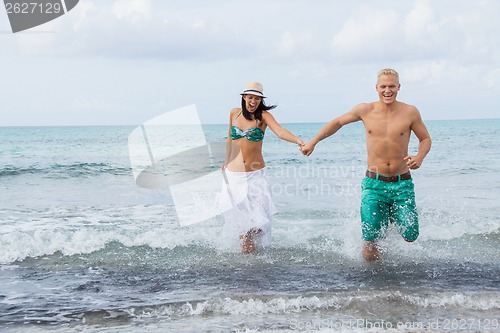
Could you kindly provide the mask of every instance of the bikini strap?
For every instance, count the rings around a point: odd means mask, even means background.
[[[241,115],[243,110],[242,109],[234,119],[234,121]],[[258,120],[259,119],[255,119],[256,125],[256,127],[259,127]]]
[[[243,110],[242,109],[234,119],[235,120],[241,115]]]

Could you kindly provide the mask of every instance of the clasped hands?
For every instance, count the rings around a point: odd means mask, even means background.
[[[301,140],[297,143],[299,147],[299,149],[303,155],[308,156],[312,153],[314,149],[314,145],[310,142],[305,142]]]

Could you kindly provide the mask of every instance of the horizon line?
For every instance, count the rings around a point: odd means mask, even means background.
[[[1,124],[0,128],[13,127],[110,127],[121,126],[125,127],[132,126],[139,126],[143,124],[48,124],[36,125],[32,124],[30,125],[14,124],[8,125]],[[424,122],[443,121],[468,121],[491,120],[500,120],[500,116],[496,118],[458,118],[452,119],[448,118],[438,119],[424,119]],[[326,124],[329,120],[325,121],[305,122],[281,122],[282,125],[289,124]],[[205,123],[201,122],[201,125],[228,125],[228,123]]]

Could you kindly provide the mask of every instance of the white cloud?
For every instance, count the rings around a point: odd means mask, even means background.
[[[296,31],[286,31],[282,33],[280,39],[276,44],[276,53],[270,55],[276,57],[281,61],[287,59],[291,60],[304,59],[313,59],[314,61],[322,57],[322,54],[326,51],[325,42],[317,32],[306,29]]]
[[[500,68],[495,68],[489,70],[486,75],[486,79],[487,87],[490,88],[495,88],[498,90],[500,90]]]
[[[152,16],[152,7],[151,0],[119,0],[112,5],[112,13],[119,19],[125,19],[130,21],[133,23],[137,23],[141,21],[149,21]]]
[[[362,6],[356,14],[346,22],[340,31],[333,37],[332,44],[334,54],[344,58],[349,58],[355,61],[373,59],[374,57],[387,56],[388,51],[392,54],[398,47],[400,37],[401,39],[399,16],[397,12],[389,9],[385,10],[378,9],[370,6]]]
[[[395,9],[388,5],[384,8],[383,2],[379,7],[366,5],[360,7],[344,23],[342,27],[334,36],[332,42],[333,54],[341,61],[349,64],[364,63],[382,63],[394,66],[409,67],[406,63],[413,63],[410,67],[419,68],[419,70],[410,70],[412,77],[431,77],[433,82],[462,81],[464,73],[470,74],[469,79],[475,79],[485,74],[481,67],[500,58],[500,37],[493,31],[498,30],[495,14],[500,6],[492,1],[483,1],[479,3],[468,3],[465,7],[463,2],[446,5],[427,0],[419,0],[412,3],[408,3],[411,7],[402,7]],[[472,74],[464,69],[474,67]]]
[[[434,25],[433,21],[434,17],[432,8],[427,0],[418,0],[416,3],[414,8],[409,12],[404,21],[404,25],[405,37],[410,44],[417,43],[421,41],[425,42],[428,38],[430,33],[437,31],[433,26]]]
[[[430,61],[412,64],[404,68],[404,80],[408,82],[415,82],[431,86],[435,89],[435,86],[444,84],[442,82],[454,82],[454,84],[461,84],[467,82],[471,83],[477,79],[476,68],[467,67],[452,61],[436,60],[434,61]]]
[[[281,55],[288,56],[292,55],[296,51],[297,47],[297,45],[296,41],[291,32],[287,31],[283,34],[283,35],[277,46],[277,53]]]
[[[80,57],[85,56],[94,56],[115,58],[156,59],[172,61],[184,61],[188,59],[202,59],[213,61],[233,58],[237,54],[241,54],[241,43],[237,31],[229,29],[226,23],[210,13],[203,15],[185,13],[184,9],[166,10],[148,0],[119,0],[109,4],[101,4],[95,1],[83,1],[63,18],[54,21],[51,28],[56,32],[49,36],[31,35],[27,34],[19,37],[19,42],[24,53],[35,55]]]

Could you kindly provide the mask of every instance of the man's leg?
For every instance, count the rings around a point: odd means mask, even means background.
[[[367,261],[374,261],[379,259],[379,252],[378,247],[376,243],[371,241],[365,241],[363,245],[363,249],[362,252],[363,258]]]
[[[398,194],[392,208],[393,214],[398,231],[405,241],[412,242],[418,238],[419,234],[418,214],[415,201],[414,187],[411,180],[406,180],[399,183],[400,187],[398,190]]]
[[[379,249],[376,243],[377,240],[384,237],[387,231],[389,211],[390,205],[386,202],[383,185],[379,181],[368,178],[365,178],[362,183],[362,194],[360,211],[362,226],[362,236],[364,241],[362,253],[364,259],[368,261],[378,260],[379,256]]]

